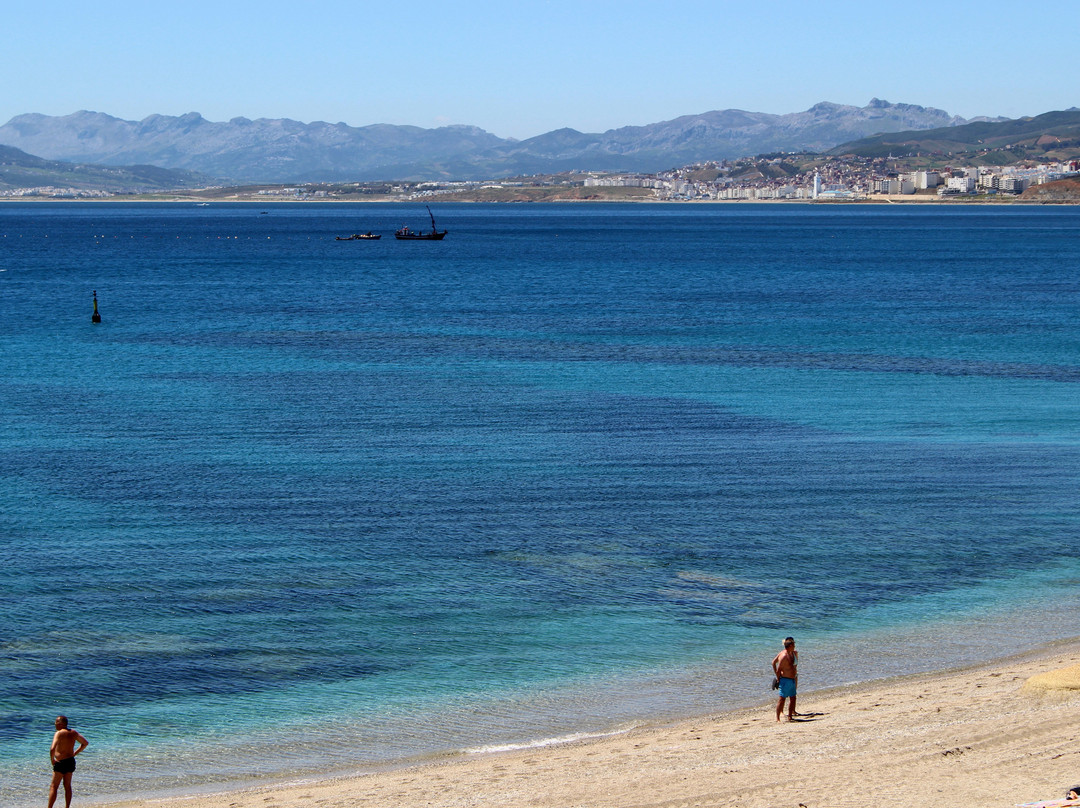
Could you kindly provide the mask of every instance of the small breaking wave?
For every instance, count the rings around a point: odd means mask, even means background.
[[[613,731],[590,733],[577,733],[524,742],[466,748],[462,750],[465,754],[492,754],[562,745],[585,741],[596,740],[625,734],[631,730],[627,728]]]

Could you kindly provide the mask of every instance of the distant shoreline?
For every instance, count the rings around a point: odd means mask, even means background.
[[[461,204],[490,204],[495,205],[606,204],[699,205],[825,205],[832,206],[897,204],[901,205],[980,206],[1066,206],[1080,204],[1080,198],[1067,200],[1041,200],[997,197],[987,198],[946,198],[915,195],[878,196],[858,199],[711,199],[665,200],[636,198],[580,199],[495,200],[459,198],[444,198],[437,200],[381,199],[299,199],[244,197],[205,199],[197,197],[182,197],[160,198],[140,195],[128,197],[88,198],[0,197],[0,204],[11,203],[115,204],[120,203],[156,203],[182,205],[259,204],[270,206],[285,204],[341,205],[374,204],[426,205]]]

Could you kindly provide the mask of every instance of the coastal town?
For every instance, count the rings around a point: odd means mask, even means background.
[[[813,155],[768,155],[734,161],[710,161],[652,174],[575,171],[562,174],[479,181],[430,180],[421,182],[367,183],[261,188],[254,192],[259,199],[358,199],[396,201],[646,201],[669,202],[702,201],[986,201],[1016,201],[1030,188],[1069,179],[1080,179],[1080,160],[1006,166],[970,164],[935,167],[910,167],[910,161],[888,158],[824,157]]]
[[[424,182],[410,188],[399,183],[392,190],[407,198],[461,197],[465,195],[533,187],[578,186],[585,191],[577,197],[590,199],[589,188],[601,198],[624,198],[646,201],[754,201],[777,200],[808,201],[870,201],[896,198],[914,201],[1016,199],[1031,187],[1080,177],[1080,160],[1007,166],[968,164],[935,168],[907,168],[894,158],[826,158],[809,161],[809,167],[800,166],[799,155],[772,155],[741,160],[705,162],[654,174],[582,172],[556,177],[539,177],[487,182]]]
[[[791,162],[782,155],[753,161],[708,163],[650,176],[590,176],[583,181],[586,188],[612,185],[651,188],[658,200],[852,200],[883,196],[963,197],[1005,195],[1018,196],[1032,186],[1080,176],[1080,161],[1018,166],[950,166],[939,169],[897,170],[888,158],[828,160],[808,171],[789,173]]]
[[[1015,200],[1031,187],[1080,177],[1080,160],[1033,164],[1029,161],[1007,166],[970,164],[912,168],[911,159],[842,157],[801,154],[775,154],[737,160],[707,161],[652,174],[603,172],[580,170],[560,174],[473,181],[442,180],[340,183],[313,183],[233,187],[223,186],[150,194],[128,190],[112,191],[46,186],[0,190],[0,199],[118,199],[135,197],[159,200],[346,201],[646,201],[669,202],[702,201],[964,201]]]

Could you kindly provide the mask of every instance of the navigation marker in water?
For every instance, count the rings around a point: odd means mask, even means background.
[[[93,295],[93,304],[94,308],[93,313],[91,318],[93,323],[101,323],[101,317],[98,310],[98,303],[96,294],[96,290],[94,290]]]

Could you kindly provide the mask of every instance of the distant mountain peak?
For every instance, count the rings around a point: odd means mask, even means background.
[[[841,105],[833,102],[820,102],[810,107],[807,111],[811,113],[831,113],[845,109],[854,109],[854,107]]]

